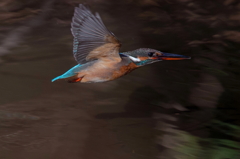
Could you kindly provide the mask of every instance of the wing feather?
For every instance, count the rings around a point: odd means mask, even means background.
[[[121,59],[118,53],[119,53],[120,43],[113,33],[108,30],[105,26],[101,19],[99,14],[97,13],[94,15],[88,8],[81,4],[77,8],[76,6],[75,10],[71,25],[71,31],[74,37],[73,48],[73,54],[76,60],[79,64],[83,64],[91,60],[99,59],[102,58],[110,56]]]

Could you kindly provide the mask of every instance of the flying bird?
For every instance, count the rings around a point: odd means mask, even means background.
[[[100,15],[97,13],[93,14],[88,8],[81,4],[75,8],[74,15],[72,19],[71,27],[71,31],[74,38],[73,43],[73,55],[78,64],[63,74],[51,80],[53,82],[57,80],[64,79],[71,83],[79,82],[84,83],[89,83],[104,82],[113,80],[125,75],[135,69],[152,63],[164,60],[174,60],[191,59],[187,56],[174,54],[162,52],[154,49],[146,48],[142,48],[132,51],[124,52],[120,53],[119,48],[121,47],[121,43],[113,33],[107,29],[101,19]]]

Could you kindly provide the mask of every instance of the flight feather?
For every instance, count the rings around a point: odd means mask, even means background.
[[[73,37],[74,35],[73,50],[73,54],[75,59],[79,64],[83,64],[89,62],[87,61],[95,60],[108,57],[113,57],[121,59],[119,55],[119,53],[120,43],[113,33],[108,30],[103,23],[98,13],[94,15],[88,8],[81,4],[79,5],[80,6],[75,8],[74,14],[71,25],[71,30]]]

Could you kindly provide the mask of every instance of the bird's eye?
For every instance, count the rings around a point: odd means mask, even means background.
[[[154,53],[155,52],[149,52],[148,55],[150,57],[152,57]]]

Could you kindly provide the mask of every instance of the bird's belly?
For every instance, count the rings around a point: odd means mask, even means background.
[[[96,77],[89,75],[88,75],[84,76],[84,77],[81,81],[81,83],[92,83],[105,82],[110,80],[107,78],[100,77]]]
[[[84,77],[82,78],[81,82],[84,83],[89,83],[104,82],[113,80],[118,78],[130,72],[137,67],[134,63],[130,63],[130,64],[122,66],[106,67],[100,67],[93,69],[87,70]]]
[[[82,78],[81,82],[84,83],[91,83],[104,82],[108,81],[113,80],[120,77],[124,75],[126,73],[117,73],[117,74],[116,76],[116,71],[111,71],[111,72],[103,70],[98,70],[100,71],[98,72],[89,72]],[[101,71],[101,73],[99,72]]]

